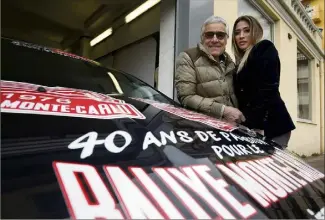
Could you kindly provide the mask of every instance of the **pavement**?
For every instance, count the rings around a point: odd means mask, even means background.
[[[303,159],[309,164],[309,165],[322,172],[323,174],[324,172],[324,161],[325,155],[319,155],[321,156],[308,157]]]

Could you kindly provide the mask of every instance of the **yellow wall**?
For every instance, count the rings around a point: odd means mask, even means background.
[[[325,114],[324,110],[325,106],[324,104],[325,96],[324,86],[325,82],[324,74],[325,68],[325,61],[324,63],[325,56],[323,60],[320,63],[319,69],[320,73],[320,79],[319,83],[320,89],[320,94],[319,98],[320,98],[319,102],[320,106],[320,119],[321,127],[320,131],[321,139],[321,153],[324,153],[325,143],[325,128],[324,130],[325,122]],[[320,20],[315,22],[315,25],[319,27],[319,28],[323,28],[322,35],[322,47],[325,53],[325,1],[323,0],[310,0],[309,2],[311,6],[318,6],[318,11],[315,11],[316,15],[318,13]]]
[[[319,102],[320,106],[320,119],[321,127],[320,131],[321,145],[321,153],[324,153],[325,143],[325,130],[324,128],[325,124],[324,119],[325,121],[325,114],[324,110],[325,106],[324,105],[325,93],[324,88],[325,80],[324,75],[325,65],[324,58],[320,63],[319,69],[320,73],[320,78],[319,85],[320,89],[319,94],[320,92],[319,98],[320,98]],[[310,4],[311,7],[315,6],[319,6],[318,7],[314,13],[315,14],[319,17],[320,21],[315,21],[315,25],[319,27],[319,28],[323,28],[322,35],[322,47],[325,52],[325,1],[323,0],[308,0],[304,1],[303,0],[303,4]]]
[[[275,25],[275,44],[278,50],[281,62],[281,68],[280,91],[281,95],[292,118],[297,128],[292,133],[288,149],[300,154],[310,155],[313,153],[320,153],[320,122],[319,115],[320,117],[319,94],[319,73],[311,74],[315,76],[312,80],[312,115],[313,119],[312,122],[300,122],[298,118],[298,100],[297,96],[298,92],[297,87],[297,56],[298,38],[287,24],[282,20],[278,20]],[[314,60],[312,66],[313,71],[316,71],[316,63]],[[288,39],[289,32],[292,36],[292,39]]]
[[[310,4],[311,7],[316,6],[318,6],[318,10],[314,12],[314,14],[318,14],[320,21],[316,21],[314,22],[316,26],[317,26],[324,29],[322,33],[322,38],[323,36],[322,43],[322,48],[325,48],[325,39],[324,35],[325,31],[325,13],[324,8],[325,10],[325,4],[324,0],[305,0],[301,2],[305,5],[308,4]]]
[[[310,155],[313,153],[321,153],[321,137],[320,130],[321,132],[320,109],[320,69],[316,67],[316,63],[318,63],[318,60],[314,60],[312,63],[312,75],[314,76],[311,81],[312,91],[312,122],[301,122],[296,116],[297,125],[297,129],[293,133],[291,144],[292,145],[291,149],[301,154]]]
[[[296,130],[293,131],[289,145],[289,149],[299,154],[311,155],[313,153],[321,153],[321,142],[321,128],[320,89],[320,74],[321,70],[315,66],[319,61],[315,59],[312,63],[312,76],[314,76],[312,80],[312,112],[313,121],[308,123],[299,121],[298,115],[297,66],[297,54],[298,38],[293,31],[264,0],[261,7],[275,20],[274,37],[274,43],[278,50],[281,62],[281,68],[280,91],[281,95],[292,118],[296,126]],[[238,7],[237,0],[214,0],[214,14],[224,18],[228,21],[231,30],[237,17]],[[228,40],[227,51],[231,53],[231,41]],[[288,39],[288,33],[292,34],[292,39]],[[324,114],[324,108],[322,110]]]
[[[229,36],[227,45],[226,50],[230,55],[234,60],[234,57],[231,48],[231,40],[233,24],[237,18],[237,11],[238,5],[237,0],[214,0],[214,15],[222,17],[228,22],[229,28]]]
[[[325,29],[325,14],[324,10],[325,6],[324,7],[325,3],[324,0],[314,0],[310,2],[311,4],[311,6],[317,6],[318,4],[319,9],[318,14],[319,12],[320,21],[316,23],[315,22],[316,26],[317,26],[324,29],[322,33],[323,40],[322,47],[325,48],[325,39],[324,35]]]
[[[321,137],[321,153],[324,153],[325,151],[325,61],[324,58],[320,65],[321,72],[320,81],[320,113],[321,129],[320,133]]]

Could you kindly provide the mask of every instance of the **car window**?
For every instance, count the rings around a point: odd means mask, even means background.
[[[17,41],[2,39],[2,53],[6,56],[2,56],[1,77],[2,80],[24,82],[48,86],[56,86],[88,90],[100,93],[112,95],[123,95],[128,97],[149,99],[166,103],[171,103],[172,101],[145,83],[130,75],[112,69],[108,69],[97,64],[92,61],[88,61],[84,58],[51,48],[42,47],[28,43]]]

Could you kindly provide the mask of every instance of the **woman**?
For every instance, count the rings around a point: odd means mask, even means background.
[[[264,135],[267,139],[271,139],[286,149],[290,138],[291,131],[295,129],[295,126],[280,95],[279,89],[280,73],[280,62],[277,50],[272,42],[267,40],[262,40],[263,34],[263,30],[259,22],[253,16],[241,16],[235,22],[233,29],[232,44],[237,66],[237,74],[234,75],[234,81],[235,93],[238,99],[240,109],[246,118],[244,125]]]

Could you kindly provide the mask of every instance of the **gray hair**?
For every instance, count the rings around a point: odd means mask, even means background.
[[[217,23],[221,23],[225,25],[226,32],[229,38],[229,27],[226,21],[226,20],[221,17],[212,15],[213,16],[211,16],[207,19],[206,20],[203,24],[201,28],[201,38],[202,40],[205,29],[206,25],[211,24]]]

